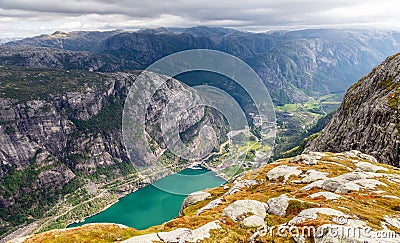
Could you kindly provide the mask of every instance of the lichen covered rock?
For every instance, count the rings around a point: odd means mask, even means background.
[[[189,205],[199,202],[211,197],[211,194],[208,192],[202,191],[199,191],[191,193],[183,200],[182,205],[181,211]]]
[[[232,220],[236,221],[240,221],[242,216],[247,214],[251,214],[256,215],[264,219],[266,217],[267,213],[268,205],[259,201],[255,200],[237,200],[231,204],[223,210],[222,215],[224,215],[229,216]]]

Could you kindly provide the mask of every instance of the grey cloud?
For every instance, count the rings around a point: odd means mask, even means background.
[[[400,22],[400,18],[397,13],[389,14],[384,9],[379,12],[368,8],[375,8],[370,4],[376,4],[376,0],[282,0],[278,1],[274,0],[221,1],[209,0],[190,1],[186,0],[169,1],[163,0],[142,1],[134,0],[123,0],[117,1],[104,0],[0,0],[0,20],[9,17],[11,22],[18,24],[29,18],[36,22],[31,25],[37,24],[49,27],[49,23],[40,23],[47,21],[54,22],[54,28],[62,22],[74,21],[80,22],[89,29],[91,24],[94,28],[116,26],[128,28],[143,27],[150,27],[166,25],[176,26],[205,25],[232,27],[251,30],[265,30],[272,27],[279,28],[302,26],[350,26],[358,24],[371,24],[384,21]],[[397,9],[399,4],[394,0],[380,0],[380,5],[388,5],[388,9]],[[354,9],[354,14],[349,14]]]

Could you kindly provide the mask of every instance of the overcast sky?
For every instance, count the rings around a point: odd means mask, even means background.
[[[371,28],[400,29],[400,1],[396,0],[249,0],[242,1],[226,0],[114,0],[0,0],[0,38],[38,35],[44,33],[51,33],[57,30],[63,31],[88,30],[132,29],[162,27],[217,26],[227,27],[250,31],[265,31],[273,29],[331,28]]]

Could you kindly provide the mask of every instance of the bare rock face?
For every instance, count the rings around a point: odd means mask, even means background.
[[[169,242],[183,243],[187,241],[185,240],[191,236],[191,230],[186,228],[179,228],[169,232],[161,232],[157,234],[161,241],[164,242]]]
[[[235,221],[240,221],[242,216],[246,214],[250,214],[250,213],[258,216],[264,219],[265,218],[267,214],[268,206],[266,203],[260,202],[256,200],[237,200],[224,209],[223,213],[221,214],[224,215],[228,216],[231,218]]]
[[[181,211],[188,206],[192,204],[198,203],[199,202],[211,197],[211,194],[208,192],[202,191],[198,191],[190,194],[186,197],[182,203],[182,206]]]
[[[367,172],[371,172],[384,171],[388,171],[388,169],[381,166],[376,166],[370,163],[366,162],[360,162],[356,164],[358,170],[359,170]]]
[[[303,183],[308,183],[320,180],[328,178],[327,177],[328,173],[321,172],[316,170],[308,170],[305,174],[301,181]]]
[[[243,220],[243,222],[242,222],[245,227],[251,228],[263,226],[265,225],[264,219],[262,217],[255,215],[251,215]]]
[[[48,68],[64,70],[69,69],[93,71],[97,71],[112,70],[116,68],[102,60],[102,58],[91,53],[82,51],[70,51],[58,49],[39,47],[28,47],[0,47],[0,65],[12,65],[36,68]]]
[[[143,243],[160,242],[173,243],[196,242],[200,242],[210,237],[210,231],[221,228],[222,227],[218,224],[219,220],[215,220],[193,230],[185,228],[178,228],[174,230],[167,232],[162,232],[142,235],[130,238],[121,242],[128,243]]]
[[[311,209],[306,209],[302,211],[296,216],[288,222],[289,225],[293,225],[298,224],[304,222],[308,220],[314,220],[318,218],[318,214],[321,214],[334,216],[339,217],[343,217],[347,216],[347,215],[340,211],[334,209],[328,208],[309,208]]]
[[[344,187],[348,182],[364,179],[366,179],[366,176],[364,174],[355,172],[356,173],[349,173],[338,176],[339,177],[330,178],[324,181],[323,185],[322,183],[322,188],[325,190],[329,191],[334,192],[340,188]]]
[[[0,66],[0,183],[5,186],[0,187],[0,204],[2,211],[3,220],[7,221],[11,215],[19,215],[28,208],[35,208],[38,202],[46,203],[64,194],[72,192],[77,189],[81,175],[88,177],[99,171],[105,171],[114,176],[122,176],[126,173],[134,173],[122,139],[121,123],[124,100],[130,87],[140,72],[122,73],[94,73],[83,71],[70,71],[31,69],[7,66]],[[173,80],[154,95],[149,105],[154,108],[148,115],[147,119],[153,119],[166,105],[171,96],[187,87],[177,81]],[[197,124],[204,116],[204,109],[191,109],[181,121],[182,130],[191,129],[194,134],[203,124]],[[158,134],[159,127],[149,126],[145,130],[162,147]],[[107,176],[100,174],[105,181]],[[122,190],[131,191],[131,187]],[[199,125],[192,130],[194,124]]]
[[[260,182],[256,180],[246,180],[238,179],[234,181],[233,184],[226,194],[227,195],[231,195],[241,191],[244,188],[248,188],[252,186],[258,185]]]
[[[161,241],[161,240],[156,233],[151,233],[153,234],[147,234],[134,237],[131,238],[124,241],[122,242],[125,243],[152,243],[154,242]]]
[[[289,199],[286,194],[283,194],[276,198],[272,198],[267,201],[268,207],[268,213],[280,216],[284,216],[286,214],[286,210],[288,206],[289,200]]]
[[[319,197],[323,197],[327,200],[335,200],[339,198],[341,198],[341,196],[337,194],[330,192],[317,192],[319,193],[315,193],[311,195],[310,194],[310,198],[314,198],[312,199]]]
[[[220,221],[216,220],[215,220],[204,225],[191,231],[193,233],[188,241],[191,242],[199,242],[205,239],[210,238],[210,231],[213,230],[221,228],[221,226],[217,223]]]
[[[386,229],[382,230],[375,230],[371,228],[364,226],[363,230],[359,230],[357,233],[337,234],[337,232],[354,232],[359,226],[357,220],[354,220],[355,225],[338,225],[326,224],[319,227],[317,229],[314,240],[315,243],[341,243],[345,242],[354,243],[362,243],[366,242],[373,243],[379,243],[383,242],[388,243],[394,243],[398,242],[395,232]],[[379,239],[379,237],[370,237],[373,236],[382,236],[387,236],[383,239]]]
[[[282,177],[284,178],[284,182],[288,180],[290,176],[295,175],[295,176],[299,176],[302,172],[301,170],[298,170],[296,166],[291,166],[284,165],[276,167],[275,168],[267,172],[266,175],[267,179],[272,181],[277,180]]]
[[[214,208],[220,205],[223,201],[221,198],[216,198],[218,199],[213,200],[210,202],[205,206],[199,209],[196,213],[197,216],[206,211]]]
[[[367,154],[374,156],[378,161],[399,167],[400,163],[400,117],[399,113],[400,105],[400,55],[398,54],[387,59],[370,73],[364,77],[351,87],[348,91],[341,106],[325,129],[320,133],[318,137],[309,144],[305,151],[322,151],[341,152],[355,149]],[[357,153],[352,155],[357,158]]]

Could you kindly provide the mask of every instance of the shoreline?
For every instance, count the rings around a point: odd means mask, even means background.
[[[129,192],[123,193],[119,196],[116,194],[113,195],[117,195],[117,200],[105,206],[104,208],[97,212],[91,215],[85,217],[77,222],[77,221],[74,222],[67,225],[66,228],[72,228],[81,226],[86,225],[86,223],[78,226],[75,226],[71,227],[71,225],[78,223],[83,223],[86,219],[94,216],[101,213],[120,201],[123,198],[143,188],[152,184],[153,183],[146,182],[144,185],[143,180],[141,185],[142,186],[140,186]],[[196,167],[200,166],[202,169],[206,169],[214,173],[216,177],[218,177],[224,180],[225,181],[222,185],[226,184],[228,181],[224,174],[220,173],[213,168],[209,167],[205,164],[200,162],[196,162],[181,170],[179,171],[181,171],[185,169],[191,169],[196,170],[195,166]],[[176,172],[163,177],[164,178],[179,172]],[[163,178],[158,178],[160,179],[154,180],[156,181]]]
[[[138,186],[131,190],[124,192],[117,192],[110,195],[116,196],[116,200],[109,203],[99,210],[92,214],[84,217],[82,219],[73,221],[69,223],[63,228],[53,229],[56,230],[62,230],[71,229],[77,227],[83,226],[87,224],[93,224],[91,223],[84,223],[86,219],[90,218],[103,212],[108,209],[112,206],[117,203],[123,198],[130,194],[135,192],[143,188],[152,184],[152,183],[148,182],[145,180],[141,180]],[[28,237],[36,232],[36,231],[46,225],[40,224],[41,219],[19,228],[7,235],[2,239],[0,239],[1,243],[3,239],[7,240],[3,242],[6,242],[24,237]],[[187,167],[181,170],[188,169],[196,169],[194,167],[199,166],[203,168],[213,172],[215,176],[220,178],[226,181],[222,185],[228,182],[228,180],[224,174],[220,173],[214,168],[209,167],[206,163],[196,162],[192,164]],[[31,228],[32,224],[35,224],[39,227],[33,230]],[[24,234],[18,234],[22,231],[32,231],[28,234],[22,233]],[[173,173],[157,179],[158,180],[179,172],[180,171]],[[83,223],[82,225],[72,226],[73,224]],[[100,195],[108,191],[104,191],[99,194]],[[110,223],[109,221],[104,223]],[[115,224],[114,222],[110,224]],[[125,227],[130,227],[129,225]]]
[[[94,216],[99,214],[108,209],[112,206],[117,203],[123,198],[129,195],[130,194],[135,192],[151,184],[152,183],[147,183],[143,186],[139,187],[137,187],[131,191],[119,194],[122,195],[120,196],[119,197],[118,193],[114,194],[117,198],[114,202],[108,204],[103,208],[99,211],[88,216],[83,217],[82,219],[78,221],[74,221],[73,223],[68,224],[65,228],[65,229],[69,228],[73,228],[85,225],[87,224],[83,224],[78,226],[70,227],[72,225],[78,223],[83,223],[86,219]],[[91,223],[86,223],[89,224]],[[114,224],[116,223],[111,223]],[[129,227],[128,225],[127,227]]]
[[[205,163],[196,162],[191,165],[191,166],[196,165],[194,166],[199,166],[213,172],[215,175],[216,176],[224,180],[225,182],[224,184],[228,182],[229,182],[230,178],[227,178],[227,176],[216,169],[209,166]],[[187,167],[190,168],[192,167]]]

